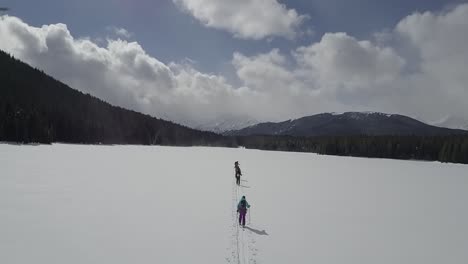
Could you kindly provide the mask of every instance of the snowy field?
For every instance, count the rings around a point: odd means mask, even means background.
[[[255,150],[194,147],[190,148],[129,146],[83,146],[79,145],[23,146],[0,144],[0,264],[50,264],[191,263],[216,264],[220,263],[283,264],[287,263],[348,264],[464,264],[468,263],[468,166],[442,163],[326,156],[311,154],[259,151]],[[238,199],[244,193],[252,207],[245,231],[237,226],[235,209]],[[239,160],[244,177],[240,189],[235,186],[233,162]]]

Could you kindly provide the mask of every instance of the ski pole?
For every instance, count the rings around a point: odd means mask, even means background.
[[[251,222],[251,213],[250,212],[251,210],[250,209],[248,210],[249,216],[249,226]]]

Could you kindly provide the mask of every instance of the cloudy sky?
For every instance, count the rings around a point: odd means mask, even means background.
[[[234,118],[276,121],[324,112],[361,111],[374,111],[405,114],[431,123],[450,116],[468,120],[468,6],[467,1],[417,0],[345,0],[114,0],[46,0],[40,1],[0,0],[0,5],[12,8],[0,21],[0,48],[77,89],[104,99],[110,103],[193,126],[225,118]]]

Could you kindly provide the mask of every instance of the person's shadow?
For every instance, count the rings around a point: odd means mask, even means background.
[[[259,235],[270,235],[264,230],[261,231],[247,226],[246,226],[244,228],[249,230]]]

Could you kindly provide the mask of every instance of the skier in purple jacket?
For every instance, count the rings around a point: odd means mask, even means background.
[[[239,225],[242,225],[242,227],[245,227],[245,217],[247,213],[247,209],[251,207],[250,206],[248,202],[246,200],[245,196],[242,196],[241,200],[239,202],[237,207],[237,211],[239,214]]]

